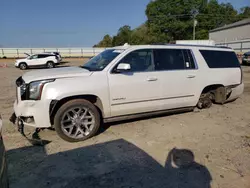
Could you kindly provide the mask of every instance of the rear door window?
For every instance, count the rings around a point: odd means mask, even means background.
[[[191,51],[187,49],[154,49],[154,57],[155,69],[158,70],[180,70],[193,69],[195,68],[195,64]]]
[[[42,54],[39,54],[38,57],[39,58],[45,58],[49,55]]]
[[[224,51],[206,50],[200,50],[200,52],[205,60],[209,68],[233,68],[240,67],[239,61],[235,53],[231,51]]]

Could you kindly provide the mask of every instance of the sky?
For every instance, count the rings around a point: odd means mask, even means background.
[[[130,25],[133,29],[146,21],[145,11],[146,7],[150,0],[0,0],[0,47],[83,47],[91,47],[102,39],[105,34],[115,35],[120,27],[124,25]],[[219,0],[219,2],[229,2],[238,9],[244,6],[250,6],[250,0]]]

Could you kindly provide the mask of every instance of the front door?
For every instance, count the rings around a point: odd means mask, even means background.
[[[39,62],[38,55],[32,55],[32,57],[31,55],[27,61],[28,65],[29,66],[34,66],[39,65]]]
[[[130,53],[123,58],[115,67],[122,63],[130,64],[131,70],[122,73],[118,73],[114,71],[111,72],[108,77],[109,81],[110,94],[111,108],[111,115],[116,116],[132,114],[160,110],[161,108],[161,102],[158,100],[161,96],[161,92],[160,81],[158,77],[158,73],[154,71],[156,70],[153,62],[153,51],[148,49],[143,50],[137,50]]]

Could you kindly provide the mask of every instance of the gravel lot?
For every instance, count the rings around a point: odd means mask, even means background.
[[[237,101],[223,105],[213,105],[211,109],[186,113],[111,124],[106,124],[99,135],[84,142],[71,144],[61,140],[53,130],[43,130],[38,134],[42,139],[50,141],[46,146],[32,146],[29,141],[20,135],[12,124],[7,121],[13,111],[12,107],[15,97],[15,79],[24,72],[15,68],[8,60],[1,60],[0,64],[8,63],[8,68],[0,68],[0,111],[4,119],[4,127],[3,134],[8,157],[10,188],[49,187],[57,188],[62,187],[85,187],[89,188],[96,187],[176,187],[204,188],[210,185],[214,188],[250,188],[250,67],[243,67],[245,87],[245,92]],[[187,157],[178,157],[182,160],[188,160],[193,152],[195,161],[187,167],[177,168],[171,161],[172,148],[185,149],[181,154]],[[70,64],[66,62],[63,66],[81,65],[86,60],[70,60]],[[25,131],[31,136],[32,128]]]

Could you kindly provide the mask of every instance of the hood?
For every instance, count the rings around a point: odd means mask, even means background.
[[[20,62],[28,60],[26,59],[28,58],[23,58],[21,59],[16,59],[16,62]]]
[[[93,73],[83,68],[77,67],[67,67],[65,68],[58,68],[43,70],[32,71],[25,73],[22,77],[25,82],[25,83],[29,83],[33,81],[49,79],[68,78],[84,76],[89,76]]]

